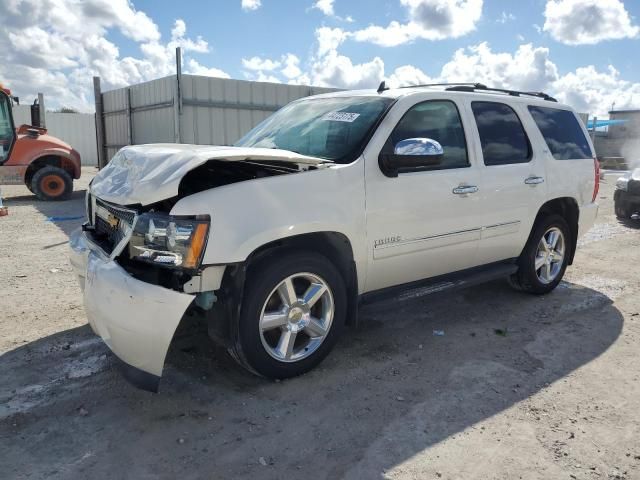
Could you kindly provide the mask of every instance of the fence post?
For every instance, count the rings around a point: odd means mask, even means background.
[[[96,131],[98,162],[98,168],[100,169],[106,166],[105,135],[103,105],[100,82],[100,77],[94,76],[93,78],[95,105],[95,111],[96,109],[95,117]]]
[[[126,99],[127,121],[127,144],[132,146],[133,142],[133,129],[132,118],[131,95],[131,89],[127,86],[126,93]]]
[[[181,124],[182,102],[182,98],[181,85],[182,81],[181,64],[181,47],[176,47],[176,84],[174,94],[174,100],[173,104],[174,110],[174,139],[175,143],[181,143]]]

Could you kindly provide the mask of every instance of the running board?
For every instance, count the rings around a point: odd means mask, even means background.
[[[457,290],[485,283],[489,281],[507,277],[517,272],[518,268],[515,263],[516,259],[500,262],[464,270],[427,279],[365,293],[360,298],[360,303],[371,303],[388,299],[394,299],[400,301],[413,300],[424,296],[447,291]]]

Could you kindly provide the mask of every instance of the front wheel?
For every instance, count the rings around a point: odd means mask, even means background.
[[[73,181],[68,172],[61,168],[50,166],[45,166],[37,171],[32,177],[30,189],[40,200],[50,201],[65,200],[69,198],[73,190]]]
[[[239,321],[238,337],[230,353],[239,363],[250,371],[262,376],[279,379],[300,375],[314,368],[326,357],[336,342],[345,322],[347,306],[345,283],[335,266],[325,257],[310,253],[293,253],[261,263],[250,269]]]
[[[567,267],[571,244],[571,234],[567,223],[564,218],[558,215],[550,215],[537,221],[532,233],[518,261],[519,270],[509,278],[510,284],[516,289],[530,293],[543,294],[550,292],[560,283]]]

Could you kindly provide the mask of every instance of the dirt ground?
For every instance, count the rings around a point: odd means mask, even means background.
[[[359,328],[348,329],[335,350],[317,370],[294,380],[271,382],[248,375],[201,336],[184,337],[170,353],[159,395],[131,388],[114,367],[112,355],[87,326],[80,291],[67,259],[67,237],[82,220],[58,218],[83,216],[83,191],[95,170],[87,169],[71,200],[60,203],[39,202],[23,187],[2,187],[11,215],[0,219],[0,478],[105,479],[332,478],[365,479],[640,479],[640,232],[634,223],[622,224],[613,217],[612,196],[616,175],[607,175],[600,194],[601,211],[596,226],[582,241],[573,266],[558,289],[545,298],[515,293],[503,282],[407,302],[391,301],[365,307]]]

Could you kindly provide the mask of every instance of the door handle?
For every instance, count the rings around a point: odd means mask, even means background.
[[[543,177],[535,176],[530,176],[524,180],[524,183],[528,185],[536,185],[541,184],[545,181]]]
[[[472,186],[462,185],[453,189],[452,193],[459,195],[464,195],[478,192],[478,190],[479,190],[477,186]]]

